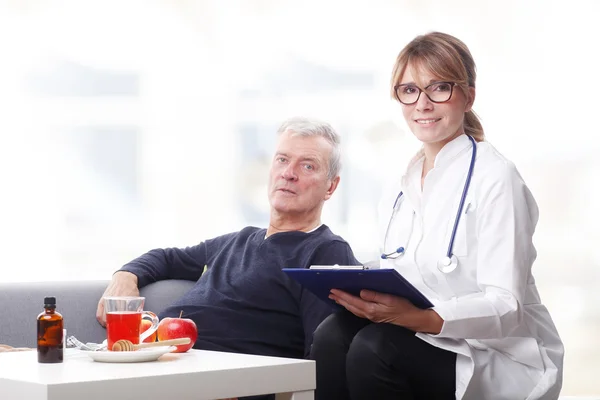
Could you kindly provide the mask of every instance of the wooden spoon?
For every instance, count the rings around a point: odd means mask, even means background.
[[[137,344],[133,344],[131,341],[123,339],[115,342],[112,347],[112,351],[118,352],[119,351],[134,351],[142,348],[162,346],[179,345],[189,344],[192,340],[189,338],[180,338],[176,339],[171,339],[162,341],[146,343]]]

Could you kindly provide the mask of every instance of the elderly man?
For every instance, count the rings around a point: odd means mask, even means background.
[[[249,227],[184,248],[155,249],[130,262],[114,274],[104,296],[139,296],[139,288],[159,280],[170,279],[184,279],[197,282],[192,289],[161,313],[160,317],[177,317],[183,310],[183,316],[194,320],[198,328],[198,338],[194,347],[200,349],[299,358],[308,356],[314,330],[331,311],[330,306],[322,302],[284,274],[282,268],[307,268],[311,265],[358,265],[350,246],[320,221],[324,203],[333,195],[340,181],[340,140],[338,134],[326,123],[296,118],[284,122],[279,129],[277,148],[272,160],[268,189],[270,208],[269,226],[265,229]],[[97,320],[105,326],[104,306],[101,298],[97,311]]]

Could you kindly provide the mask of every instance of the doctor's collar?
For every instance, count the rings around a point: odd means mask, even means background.
[[[462,134],[446,144],[438,153],[434,162],[434,168],[443,166],[449,163],[460,153],[471,146],[470,142],[466,134]],[[422,149],[421,147],[408,164],[404,174],[403,173],[402,181],[404,182],[405,177],[411,175],[411,171],[416,168],[421,171],[425,156],[423,147]]]
[[[451,141],[446,144],[438,153],[434,161],[434,168],[442,167],[448,164],[457,156],[466,149],[471,148],[471,143],[469,139],[466,134],[462,134],[457,137]]]

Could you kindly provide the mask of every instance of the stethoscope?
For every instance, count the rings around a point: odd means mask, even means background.
[[[472,148],[472,152],[470,164],[458,209],[448,247],[446,255],[438,261],[437,266],[438,270],[443,273],[449,273],[455,270],[458,265],[458,259],[452,252],[457,229],[464,206],[467,193],[469,189],[470,183],[474,168],[477,150],[475,140],[469,135],[466,136],[471,140]],[[391,224],[399,208],[398,205],[403,193],[401,190],[393,204],[393,212],[388,224],[384,240],[384,249]],[[395,259],[405,254],[405,248],[400,245],[394,252],[381,254],[381,259]]]

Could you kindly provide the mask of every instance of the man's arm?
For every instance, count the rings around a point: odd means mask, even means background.
[[[334,311],[331,305],[319,300],[314,294],[303,288],[300,306],[305,336],[305,357],[308,357],[313,339],[313,333],[321,322]],[[343,241],[326,242],[325,244],[319,247],[310,261],[312,265],[362,265],[355,257],[348,243]],[[309,264],[306,268],[310,267]]]
[[[96,318],[102,326],[106,326],[103,296],[139,296],[139,288],[143,287],[150,283],[161,280],[170,279],[198,280],[202,274],[206,263],[206,246],[204,242],[198,245],[181,249],[177,248],[159,249],[152,250],[127,264],[114,274],[109,285],[99,300],[96,314]]]
[[[119,271],[126,271],[136,275],[138,279],[137,284],[139,288],[143,287],[151,283],[168,279],[177,279],[197,281],[202,274],[207,261],[206,243],[203,242],[195,246],[183,248],[154,249],[123,266]]]

